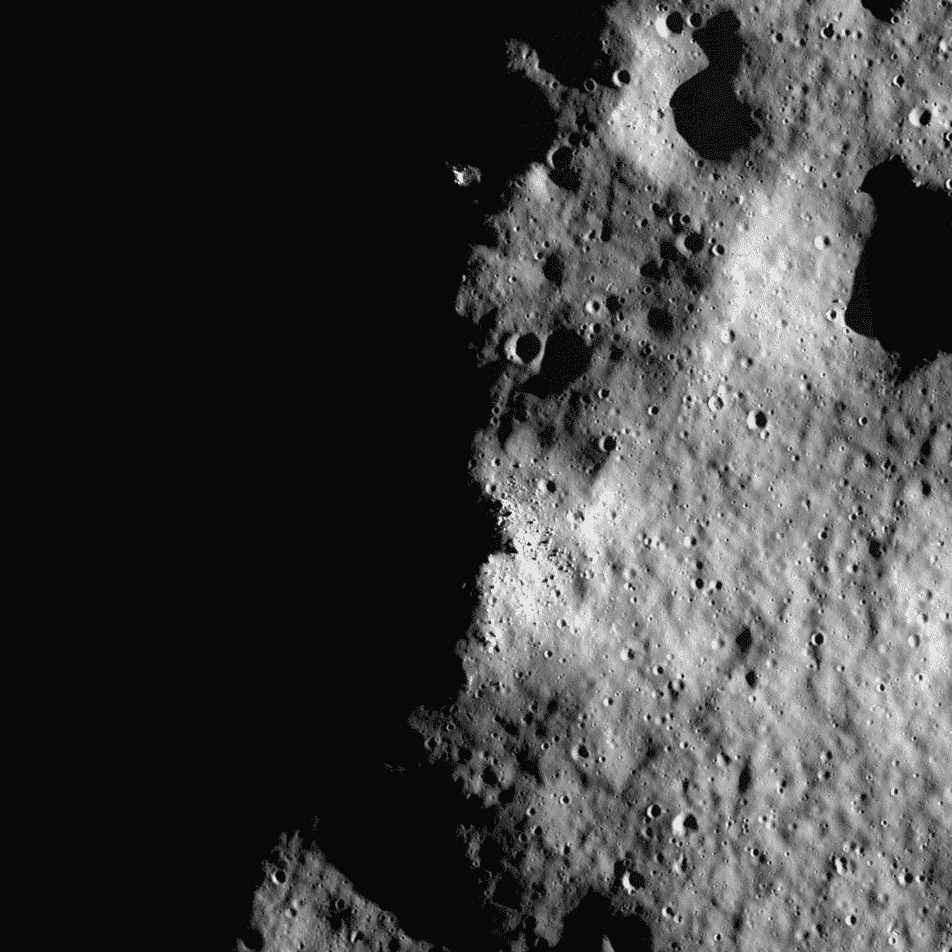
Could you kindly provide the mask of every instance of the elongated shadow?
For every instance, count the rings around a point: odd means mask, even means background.
[[[709,66],[677,88],[669,101],[676,129],[689,146],[702,158],[713,161],[726,161],[738,152],[746,150],[760,130],[752,118],[750,109],[739,100],[733,86],[745,47],[737,33],[740,23],[734,12],[724,11],[717,14],[701,29],[694,34],[694,39],[708,58]]]
[[[942,352],[952,352],[952,322],[943,304],[948,251],[952,246],[952,199],[936,188],[916,187],[907,168],[897,156],[873,168],[865,177],[860,190],[873,198],[875,212],[875,224],[860,256],[845,316],[845,324],[856,333],[876,340],[896,358],[905,373]]]

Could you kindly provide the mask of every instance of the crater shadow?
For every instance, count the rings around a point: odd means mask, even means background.
[[[566,276],[566,266],[564,260],[560,254],[554,253],[547,258],[542,268],[542,274],[549,282],[557,286],[561,286]]]
[[[660,337],[664,339],[670,338],[674,332],[674,321],[672,315],[666,310],[661,308],[653,307],[648,310],[647,321],[648,327]]]
[[[896,360],[905,375],[941,352],[952,352],[952,322],[941,302],[945,296],[947,257],[952,246],[952,199],[937,189],[915,185],[908,169],[896,156],[868,171],[860,190],[872,197],[876,221],[859,258],[845,315],[846,326],[859,335],[877,340]]]
[[[708,58],[709,66],[677,88],[669,101],[676,129],[685,141],[700,157],[712,161],[726,161],[738,152],[746,150],[760,130],[753,118],[750,109],[737,98],[733,85],[744,51],[744,45],[737,32],[741,23],[733,12],[723,11],[714,16],[704,27],[695,32],[693,38]]]
[[[591,350],[577,333],[567,329],[560,328],[552,332],[546,342],[540,373],[528,382],[524,389],[526,393],[543,398],[557,395],[565,390],[588,370],[592,357]]]

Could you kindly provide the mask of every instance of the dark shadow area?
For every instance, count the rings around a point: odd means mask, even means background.
[[[557,286],[561,286],[565,277],[565,263],[563,258],[559,253],[554,253],[547,258],[542,268],[542,275],[549,281]]]
[[[510,14],[513,18],[511,35],[525,42],[538,52],[540,66],[564,85],[574,88],[581,88],[586,79],[591,78],[604,85],[611,83],[613,72],[618,66],[601,46],[601,37],[607,26],[606,12],[611,3],[596,2],[589,4],[581,4],[570,13],[541,14],[536,8],[522,9],[509,5]]]
[[[738,791],[740,795],[746,794],[749,790],[752,784],[752,776],[749,763],[745,763],[741,770],[738,779]]]
[[[861,0],[863,7],[878,20],[889,23],[902,4],[903,0]]]
[[[525,363],[531,363],[539,353],[541,349],[541,342],[537,335],[531,332],[520,335],[517,341],[515,349],[517,357]]]
[[[746,655],[750,650],[753,644],[753,639],[752,634],[749,628],[744,627],[740,633],[735,637],[735,643],[742,655]]]
[[[324,810],[314,833],[317,844],[360,894],[394,914],[408,935],[459,952],[481,952],[496,947],[492,917],[485,908],[486,875],[471,867],[457,833],[458,825],[482,825],[485,821],[480,807],[466,807],[449,778],[441,771],[419,767],[397,772],[369,765],[348,777],[331,795],[316,794]]]
[[[737,34],[740,24],[735,14],[729,11],[722,11],[714,16],[706,25],[694,33],[693,38],[708,58],[708,67],[678,87],[670,99],[676,130],[700,157],[713,161],[726,161],[738,152],[746,150],[759,131],[749,109],[736,96],[733,85],[744,50],[743,42]]]
[[[265,939],[260,930],[250,925],[239,937],[244,946],[241,952],[263,952],[265,943]]]
[[[557,186],[565,191],[573,193],[577,193],[581,187],[583,179],[581,173],[575,169],[571,167],[567,168],[550,170],[549,179]]]
[[[481,91],[468,89],[469,83],[463,81],[461,90],[454,86],[454,100],[462,94],[467,122],[452,127],[451,155],[481,168],[482,180],[479,189],[481,214],[491,214],[503,205],[508,183],[533,162],[545,163],[551,146],[558,133],[556,115],[549,100],[539,86],[522,74],[508,71],[499,62],[496,75],[488,76],[484,68],[481,72],[485,82]],[[558,170],[569,172],[568,161]]]
[[[490,214],[502,206],[507,183],[533,161],[544,162],[558,132],[556,112],[545,91],[521,73],[519,54],[522,45],[537,53],[540,66],[564,86],[580,89],[590,77],[604,86],[614,88],[611,77],[624,58],[617,51],[625,42],[617,36],[603,49],[602,39],[610,25],[605,13],[611,3],[583,4],[569,13],[543,14],[533,6],[492,2],[482,6],[447,36],[452,65],[452,109],[441,115],[438,135],[445,143],[446,160],[478,166],[483,176],[478,192],[477,215]],[[579,172],[570,167],[571,149],[559,148],[551,179],[561,188],[574,192],[579,186]]]
[[[661,308],[653,307],[649,309],[647,317],[647,323],[649,328],[660,337],[664,339],[670,338],[674,331],[674,323],[673,318],[667,310]]]
[[[605,13],[609,4],[582,5],[568,14],[540,15],[539,10],[522,5],[491,3],[480,7],[450,38],[452,69],[452,109],[441,117],[438,136],[445,142],[446,160],[478,166],[483,176],[478,192],[478,214],[490,214],[500,207],[507,183],[533,161],[545,162],[558,131],[556,111],[541,87],[522,74],[518,52],[523,44],[538,54],[540,66],[566,87],[580,88],[590,76],[606,86],[611,85],[617,57],[604,51],[600,40],[608,22]],[[552,178],[561,188],[576,189],[578,174],[570,168],[571,150],[563,146],[557,153]]]
[[[616,890],[623,888],[622,881],[627,874],[628,884],[631,888],[638,889],[643,889],[647,882],[644,876],[631,867],[630,863],[624,860],[619,860],[615,862],[614,871],[614,876],[613,883]]]
[[[870,196],[874,204],[875,223],[858,261],[844,323],[857,334],[875,339],[896,359],[900,370],[904,375],[943,352],[952,352],[952,323],[947,302],[947,275],[949,256],[952,251],[952,199],[941,190],[916,186],[908,169],[897,156],[873,168],[865,177],[860,190]]]
[[[560,328],[553,331],[546,340],[540,371],[537,375],[529,379],[523,389],[525,393],[544,398],[560,394],[585,373],[589,368],[592,357],[592,350],[575,331]]]
[[[673,241],[666,239],[662,239],[659,244],[659,253],[662,263],[662,268],[667,269],[670,264],[680,265],[684,260],[676,245]]]
[[[564,930],[556,948],[565,952],[579,952],[590,949],[597,952],[603,948],[602,941],[606,937],[617,952],[653,952],[654,946],[652,929],[639,915],[622,915],[613,910],[610,901],[603,895],[590,892],[565,919]]]

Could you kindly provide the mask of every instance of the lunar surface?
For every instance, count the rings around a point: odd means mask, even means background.
[[[445,154],[435,163],[450,231],[431,240],[456,245],[459,266],[428,273],[446,293],[433,330],[404,303],[386,320],[419,322],[407,335],[436,335],[460,385],[421,401],[404,448],[421,496],[458,499],[421,517],[428,537],[414,548],[415,515],[381,475],[372,497],[399,513],[401,531],[369,538],[371,573],[397,577],[406,598],[388,605],[386,626],[364,624],[361,603],[348,607],[319,638],[353,640],[350,656],[382,669],[370,688],[330,665],[317,688],[304,670],[283,671],[283,693],[350,691],[379,698],[373,718],[360,723],[365,752],[334,769],[336,726],[289,726],[274,784],[272,843],[253,859],[260,878],[248,882],[248,921],[235,924],[237,952],[529,952],[663,952],[811,950],[952,950],[952,249],[952,5],[946,0],[819,0],[793,3],[581,3],[575,13],[501,6],[469,10],[447,105]],[[428,485],[427,454],[450,458],[456,485]],[[282,792],[297,785],[297,800],[313,799],[312,816],[281,810]],[[304,762],[330,764],[317,781],[297,780]]]

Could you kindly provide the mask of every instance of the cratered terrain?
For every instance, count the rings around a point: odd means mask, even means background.
[[[346,660],[378,668],[370,681],[329,662],[318,684],[305,671],[282,668],[283,695],[352,690],[319,729],[298,720],[255,754],[269,764],[273,852],[250,857],[261,877],[248,883],[248,921],[234,924],[239,952],[405,952],[897,950],[947,952],[952,948],[952,364],[949,273],[952,262],[952,5],[946,0],[651,4],[631,2],[474,8],[452,60],[453,87],[445,100],[441,211],[407,281],[406,299],[376,316],[443,358],[424,387],[405,366],[416,410],[399,423],[407,476],[395,491],[380,453],[365,504],[392,511],[385,533],[366,532],[353,567],[368,587],[352,605],[324,592],[321,639],[351,641]],[[342,756],[339,731],[369,703],[360,752]],[[284,791],[303,784],[314,805],[311,817],[281,809]],[[412,286],[429,281],[442,293],[439,313],[426,313]],[[355,428],[353,450],[373,453],[374,429]],[[365,620],[379,592],[405,592]],[[299,780],[310,762],[326,765],[318,782]]]

